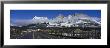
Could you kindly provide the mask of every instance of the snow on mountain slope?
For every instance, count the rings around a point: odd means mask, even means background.
[[[85,14],[77,13],[76,13],[72,15],[65,16],[61,14],[60,14],[56,17],[52,19],[48,19],[47,17],[42,17],[36,16],[29,20],[22,20],[16,21],[16,24],[21,25],[35,24],[40,23],[49,23],[49,25],[60,26],[68,26],[80,24],[88,23],[99,24],[100,26],[101,22],[101,19],[97,17],[92,17]]]

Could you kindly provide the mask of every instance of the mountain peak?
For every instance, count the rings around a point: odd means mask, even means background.
[[[27,22],[22,20],[22,21],[20,20],[21,23],[20,25],[22,25],[23,24],[24,25],[24,24],[37,24],[37,23],[45,23],[46,22],[46,23],[49,23],[50,25],[56,24],[56,25],[59,24],[62,25],[63,24],[64,25],[68,24],[68,25],[71,24],[71,25],[74,25],[74,24],[82,24],[82,21],[83,23],[98,23],[100,25],[101,23],[100,23],[101,21],[100,21],[100,18],[92,17],[87,15],[87,14],[82,14],[82,13],[75,13],[74,15],[72,15],[71,14],[67,16],[64,16],[64,15],[60,14],[56,18],[49,19],[47,17],[42,17],[42,16],[35,16],[31,20],[27,20]],[[12,26],[13,24],[11,24]],[[28,23],[27,23],[28,22]]]
[[[39,19],[40,20],[44,20],[49,18],[45,17],[41,17],[35,16],[34,15],[33,20]]]

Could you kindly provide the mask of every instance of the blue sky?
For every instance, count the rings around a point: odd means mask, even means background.
[[[50,20],[50,18],[54,18],[55,17],[59,15],[57,14],[64,14],[62,15],[66,16],[70,14],[78,13],[82,13],[86,14],[90,16],[99,17],[101,17],[101,10],[10,10],[10,16],[11,20],[24,19],[31,19],[35,16],[37,16],[48,17]]]

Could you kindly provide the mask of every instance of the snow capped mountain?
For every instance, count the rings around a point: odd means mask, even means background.
[[[54,26],[52,27],[64,26],[68,27],[75,26],[85,26],[83,25],[88,26],[92,26],[90,25],[95,26],[97,26],[95,25],[100,26],[101,24],[101,19],[97,17],[92,17],[85,14],[77,13],[76,13],[72,15],[65,16],[61,14],[60,14],[56,17],[52,19],[48,19],[47,17],[43,17],[35,16],[30,20],[26,20],[28,21],[24,20],[26,21],[21,20],[17,22],[19,25],[19,22],[21,26],[22,24],[25,25],[31,24],[44,23],[48,23],[48,26],[46,27],[50,27]],[[97,24],[98,24],[99,25],[97,25]]]
[[[65,22],[74,22],[74,23],[82,20],[83,21],[87,20],[89,21],[93,21],[97,22],[95,21],[99,22],[100,20],[100,18],[95,17],[91,17],[87,15],[83,14],[77,14],[75,15],[68,15],[67,17],[61,16],[56,17],[58,21]],[[55,18],[55,20],[56,20],[56,19]]]
[[[33,19],[33,20],[37,20],[35,19],[40,20],[38,19],[42,20],[47,20],[49,18],[45,17],[38,17],[36,15]]]
[[[101,19],[96,17],[92,17],[92,20],[97,23],[100,24],[101,24]]]
[[[69,26],[67,27],[74,26],[78,26],[78,24],[80,24],[87,26],[88,25],[92,25],[91,24],[95,26],[97,23],[100,27],[101,22],[100,18],[96,17],[91,17],[85,14],[79,14],[77,13],[73,15],[69,15],[66,17],[62,16],[64,15],[58,14],[60,15],[55,18],[56,19],[51,20],[55,23],[59,24],[61,26]],[[50,23],[50,25],[51,25],[51,24]],[[86,25],[85,25],[85,24],[86,24]]]
[[[46,17],[41,17],[35,16],[34,18],[33,16],[32,22],[35,23],[41,23],[48,22],[48,18]]]

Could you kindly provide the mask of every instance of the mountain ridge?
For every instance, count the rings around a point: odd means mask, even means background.
[[[86,27],[87,25],[85,25],[86,24],[90,25],[91,23],[92,25],[94,24],[95,25],[95,24],[98,24],[99,27],[101,25],[101,19],[97,17],[91,17],[86,14],[79,14],[79,13],[76,13],[72,15],[64,16],[62,14],[60,14],[56,17],[51,19],[49,19],[47,17],[38,17],[38,16],[34,16],[32,19],[26,22],[26,21],[24,22],[25,25],[29,25],[29,24],[37,24],[37,23],[49,23],[47,26],[47,27],[52,27],[53,26],[53,27],[58,27],[58,26],[66,26],[66,27],[71,27],[72,26],[72,27],[76,25],[76,26],[79,26],[79,24],[82,24],[82,27],[84,24]],[[18,24],[20,24],[20,22],[22,22],[21,24],[23,24],[23,21],[19,21],[19,23]],[[24,25],[21,25],[21,26],[24,26]],[[27,22],[29,22],[27,23]],[[19,26],[19,25],[18,25]]]

